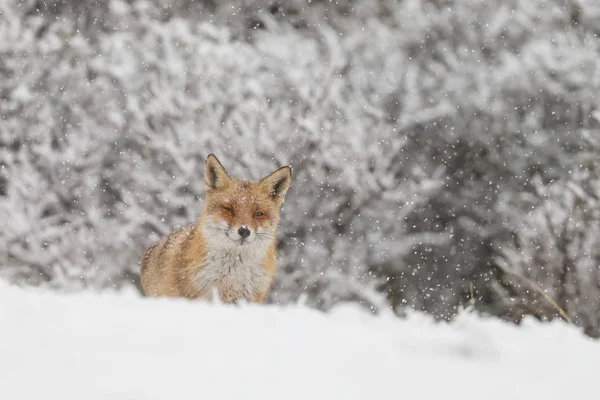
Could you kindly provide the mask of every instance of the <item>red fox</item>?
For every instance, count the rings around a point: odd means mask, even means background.
[[[236,303],[241,300],[256,303],[264,303],[270,291],[276,272],[276,246],[275,241],[280,209],[291,182],[291,170],[289,166],[282,167],[258,181],[237,179],[230,176],[216,157],[211,153],[205,162],[204,175],[206,194],[203,208],[198,223],[175,230],[146,250],[141,261],[141,285],[144,296],[160,296],[211,299],[216,291],[223,303]]]

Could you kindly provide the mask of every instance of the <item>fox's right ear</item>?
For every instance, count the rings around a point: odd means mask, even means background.
[[[230,178],[226,171],[214,154],[210,154],[207,158],[205,163],[204,174],[205,179],[206,189],[209,190],[219,189],[224,187],[230,182]]]

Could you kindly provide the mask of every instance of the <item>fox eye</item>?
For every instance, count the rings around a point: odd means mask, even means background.
[[[233,209],[232,207],[224,206],[223,205],[223,209],[228,212],[231,213],[233,213]]]
[[[259,217],[264,215],[264,213],[259,211],[258,210],[255,214],[255,216]]]

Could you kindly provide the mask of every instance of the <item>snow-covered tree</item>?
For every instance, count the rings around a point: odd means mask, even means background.
[[[574,168],[569,177],[546,185],[537,176],[532,182],[535,189],[534,193],[521,193],[515,196],[506,196],[505,208],[515,231],[515,246],[499,245],[497,263],[508,275],[506,280],[495,285],[505,303],[507,316],[518,321],[523,315],[535,315],[541,318],[565,318],[582,327],[591,335],[600,336],[600,252],[597,242],[600,237],[600,167],[597,160],[600,154],[600,140],[596,131],[593,140],[597,149],[580,158],[581,165]]]
[[[202,167],[208,153],[216,153],[232,174],[256,179],[281,164],[293,166],[293,181],[283,212],[279,236],[281,269],[271,302],[290,302],[305,296],[310,305],[326,308],[344,299],[375,307],[415,307],[449,319],[474,292],[478,310],[500,315],[540,312],[539,299],[507,287],[512,271],[520,271],[523,243],[533,240],[532,228],[547,244],[570,220],[552,221],[556,227],[542,230],[539,209],[578,209],[562,188],[589,180],[573,177],[592,147],[590,139],[598,135],[599,49],[600,4],[591,0],[511,1],[366,0],[277,2],[264,0],[192,1],[185,0],[29,1],[10,0],[0,3],[0,180],[0,275],[13,281],[64,289],[115,286],[137,282],[139,255],[158,237],[197,218],[204,193]],[[590,310],[598,299],[593,287],[580,280],[570,282],[563,303],[578,301]],[[556,269],[539,256],[528,275],[550,290],[562,284],[541,272]],[[568,311],[585,327],[598,323],[571,307]],[[598,239],[592,228],[580,231],[586,244]],[[503,250],[504,268],[498,268],[498,247]],[[511,306],[506,300],[518,294],[522,297]],[[574,263],[582,262],[570,249]]]

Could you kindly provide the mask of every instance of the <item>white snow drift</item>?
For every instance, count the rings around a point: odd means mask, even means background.
[[[137,399],[345,399],[511,399],[598,399],[597,366],[600,361],[600,345],[560,321],[543,324],[530,320],[518,327],[496,320],[464,314],[451,324],[437,323],[420,314],[411,314],[406,320],[389,316],[372,316],[354,308],[340,307],[327,314],[299,306],[289,307],[245,305],[237,306],[213,305],[182,300],[144,299],[136,295],[87,293],[66,295],[0,285],[0,399],[14,400],[29,399],[91,400],[98,399],[132,400]]]

